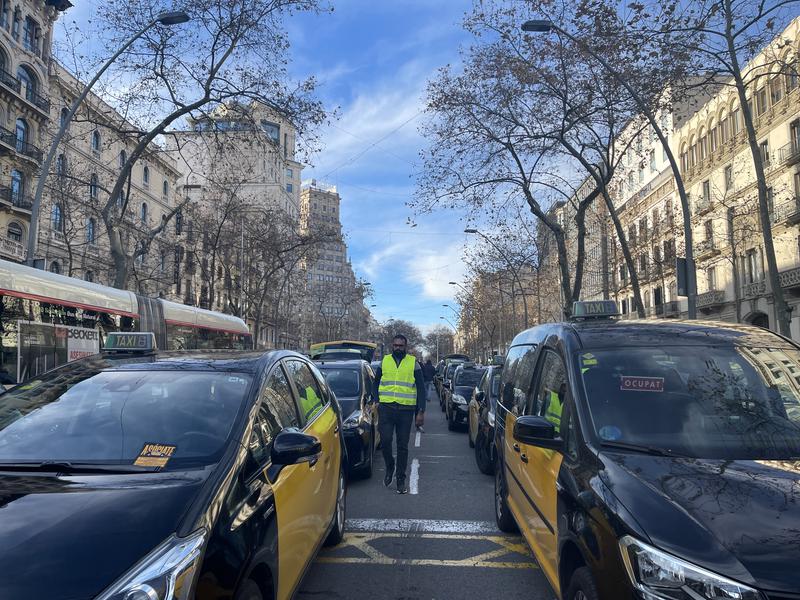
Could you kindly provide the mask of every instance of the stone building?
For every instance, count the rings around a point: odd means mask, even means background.
[[[35,187],[35,179],[43,158],[42,149],[47,147],[47,126],[51,116],[49,96],[50,80],[48,74],[53,26],[60,12],[72,6],[67,0],[1,0],[0,5],[0,258],[17,261],[25,260],[32,205],[32,192]]]

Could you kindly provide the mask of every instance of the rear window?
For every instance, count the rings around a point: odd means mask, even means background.
[[[455,386],[477,386],[483,375],[484,369],[462,369],[457,375],[455,381]]]
[[[356,396],[360,393],[361,387],[359,371],[352,369],[324,369],[322,372],[328,385],[337,397],[351,397]]]
[[[186,371],[92,371],[83,366],[67,371],[62,369],[17,387],[0,398],[0,463],[53,461],[119,465],[132,465],[147,444],[174,447],[165,469],[212,464],[220,458],[231,435],[234,422],[244,403],[251,381],[250,374]]]

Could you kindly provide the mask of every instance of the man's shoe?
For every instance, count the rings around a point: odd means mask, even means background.
[[[394,474],[394,470],[393,469],[391,470],[387,470],[386,474],[384,478],[384,485],[385,487],[389,487],[392,483]]]
[[[397,493],[400,494],[404,494],[408,493],[408,489],[404,480],[398,480],[397,483]]]

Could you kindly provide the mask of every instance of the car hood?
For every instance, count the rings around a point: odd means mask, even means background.
[[[632,514],[655,546],[728,577],[771,591],[796,592],[800,587],[800,517],[800,461],[732,461],[687,459],[645,456],[605,452],[600,455],[605,467],[602,478],[611,491]]]
[[[0,562],[3,566],[0,582],[0,598],[72,600],[93,598],[175,531],[179,523],[207,476],[207,471],[148,473],[143,474],[74,476],[0,474]]]

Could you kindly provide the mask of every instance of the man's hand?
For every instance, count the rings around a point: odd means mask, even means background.
[[[424,413],[425,412],[421,411],[416,414],[416,416],[415,423],[418,428],[423,426],[424,424]]]

